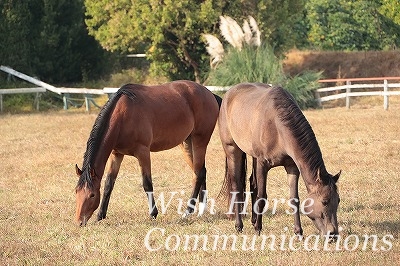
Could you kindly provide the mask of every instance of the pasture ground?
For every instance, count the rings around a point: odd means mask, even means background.
[[[244,233],[240,235],[234,251],[228,243],[225,249],[220,244],[215,251],[209,242],[205,251],[201,240],[196,250],[184,250],[184,236],[204,235],[212,239],[213,235],[235,235],[234,221],[226,219],[226,203],[217,199],[224,175],[224,157],[217,132],[213,136],[208,150],[207,161],[209,198],[216,200],[216,214],[207,213],[201,217],[193,216],[183,221],[177,211],[180,198],[185,202],[189,196],[191,188],[191,174],[181,155],[180,148],[152,154],[154,188],[156,197],[163,193],[168,199],[172,192],[177,192],[165,214],[160,214],[155,221],[149,219],[146,197],[141,185],[140,169],[135,158],[125,157],[111,200],[107,218],[99,223],[91,219],[86,227],[80,228],[74,224],[75,200],[74,190],[77,180],[74,168],[76,163],[81,166],[87,140],[96,115],[70,111],[9,115],[0,115],[0,264],[5,265],[196,265],[393,265],[400,261],[400,211],[399,195],[400,187],[400,108],[391,106],[389,111],[384,111],[381,106],[366,109],[353,107],[349,110],[339,108],[306,111],[305,114],[313,128],[321,148],[328,171],[334,174],[341,169],[342,173],[338,183],[341,199],[338,212],[339,225],[343,228],[338,251],[333,244],[328,245],[329,250],[324,250],[322,245],[312,246],[313,239],[309,239],[308,246],[301,242],[294,242],[297,251],[288,248],[288,240],[292,235],[293,218],[285,213],[287,205],[279,205],[275,215],[269,210],[264,217],[262,235],[276,235],[277,241],[273,251],[268,244],[260,251],[259,238],[254,250],[243,250],[242,239],[246,235],[250,240],[254,234],[248,215],[244,220]],[[288,198],[288,188],[283,168],[277,168],[270,171],[268,178],[268,198]],[[301,216],[305,237],[316,234],[316,229],[308,218]],[[363,235],[376,236],[376,244],[371,238],[363,251]],[[145,247],[146,236],[155,227],[148,242],[151,248],[161,248],[152,252]],[[300,199],[306,198],[304,182],[300,180]]]

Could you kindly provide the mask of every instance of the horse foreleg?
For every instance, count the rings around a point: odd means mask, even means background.
[[[158,210],[156,206],[153,191],[153,186],[152,182],[151,169],[150,150],[148,148],[144,148],[139,152],[134,156],[136,156],[139,162],[141,168],[142,176],[142,182],[144,190],[147,196],[150,216],[152,219],[156,219],[156,218],[158,214]]]
[[[97,221],[99,221],[107,217],[106,216],[110,198],[120,167],[122,161],[124,156],[121,154],[115,153],[111,153],[111,154],[107,162],[106,169],[106,178],[103,196],[100,207],[97,217]]]
[[[292,207],[293,205],[294,225],[294,233],[298,235],[303,235],[303,231],[301,226],[300,215],[299,207],[300,205],[298,191],[298,181],[300,172],[299,172],[298,168],[294,165],[290,165],[285,167],[287,173],[290,192],[290,203]]]

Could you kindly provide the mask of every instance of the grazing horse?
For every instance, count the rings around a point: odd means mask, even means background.
[[[124,155],[129,155],[137,158],[141,168],[143,187],[148,197],[149,211],[151,217],[156,218],[158,211],[154,200],[151,170],[150,152],[155,152],[170,149],[176,146],[181,145],[188,163],[194,172],[193,181],[193,189],[185,214],[187,215],[194,212],[194,208],[198,195],[200,202],[205,203],[206,177],[205,159],[206,149],[214,129],[218,117],[220,98],[201,85],[190,81],[175,81],[164,85],[148,86],[133,84],[128,84],[121,87],[113,97],[104,106],[96,119],[88,140],[81,171],[76,164],[76,172],[79,178],[76,188],[76,221],[81,225],[85,225],[100,203],[100,187],[102,177],[105,172],[106,179],[103,196],[97,220],[105,219],[112,190]],[[199,213],[204,205],[199,207]]]
[[[287,173],[290,190],[290,204],[294,211],[294,232],[301,236],[303,232],[300,221],[299,210],[298,181],[300,172],[307,188],[309,201],[313,203],[304,210],[314,223],[322,235],[334,236],[338,234],[337,211],[339,200],[336,183],[340,175],[340,171],[335,177],[327,172],[318,143],[311,127],[291,95],[281,87],[272,87],[268,85],[259,83],[243,83],[233,87],[224,95],[219,116],[218,123],[221,140],[226,156],[226,169],[224,185],[221,192],[228,195],[228,202],[233,204],[236,221],[235,226],[238,232],[243,231],[243,223],[240,213],[243,208],[246,172],[246,154],[253,157],[253,170],[250,180],[250,189],[252,200],[252,224],[259,235],[262,228],[262,215],[267,198],[266,187],[267,173],[271,168],[283,165]],[[230,202],[235,194],[234,203]]]

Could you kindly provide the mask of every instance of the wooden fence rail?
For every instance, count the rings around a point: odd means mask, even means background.
[[[315,90],[315,96],[318,103],[321,107],[323,101],[324,102],[344,98],[346,99],[346,108],[350,109],[350,98],[353,97],[376,96],[383,96],[383,100],[384,102],[383,106],[386,111],[389,107],[389,96],[400,95],[400,83],[390,83],[387,81],[399,80],[400,82],[400,77],[382,77],[380,78],[360,78],[338,79],[327,79],[318,81],[321,83],[334,83],[345,82],[346,85],[337,86],[321,88]],[[362,81],[379,81],[383,83],[357,84],[352,84],[352,82],[359,82]],[[352,91],[352,89],[363,89],[363,91]],[[389,88],[396,89],[391,91],[390,92]]]
[[[36,106],[36,110],[39,110],[39,102],[41,93],[46,92],[46,89],[42,87],[37,87],[35,88],[24,88],[4,89],[0,89],[0,112],[3,112],[3,95],[8,94],[15,94],[36,93],[34,104]]]

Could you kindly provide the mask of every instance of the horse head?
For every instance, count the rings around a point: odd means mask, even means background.
[[[315,187],[311,190],[308,196],[309,199],[312,200],[313,204],[306,207],[304,210],[308,217],[312,220],[314,224],[323,236],[331,237],[331,240],[335,239],[339,233],[338,231],[337,212],[338,207],[340,200],[339,195],[337,189],[336,183],[341,173],[340,172],[334,176],[328,173],[323,177],[318,173],[317,183]]]
[[[78,182],[76,189],[76,222],[81,226],[85,226],[87,222],[92,215],[94,211],[98,208],[100,201],[100,186],[93,186],[92,182],[88,182],[87,180],[93,180],[97,177],[96,176],[94,169],[90,169],[87,171],[81,171],[76,164],[76,173],[78,176],[80,181],[85,179],[86,181],[82,182]],[[83,175],[90,175],[90,179],[85,178]]]

